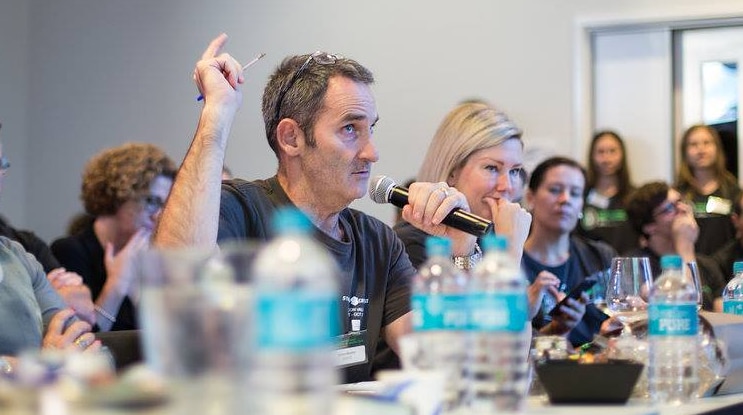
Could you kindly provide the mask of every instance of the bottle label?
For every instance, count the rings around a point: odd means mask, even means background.
[[[306,351],[318,348],[332,346],[335,338],[340,332],[340,314],[337,296],[333,294],[300,292],[283,292],[261,293],[256,297],[256,322],[257,344],[259,349],[280,349],[297,352]]]
[[[470,330],[476,331],[491,332],[495,331],[504,332],[519,332],[523,331],[528,320],[528,301],[525,293],[498,293],[479,292],[471,294],[470,299],[469,307],[470,312],[469,325]]]
[[[730,314],[743,315],[743,300],[724,300],[723,303],[723,312]]]
[[[463,294],[414,294],[411,299],[411,303],[413,314],[413,329],[417,331],[440,330],[467,330],[467,317],[466,296]]]
[[[648,334],[652,336],[695,336],[698,332],[698,322],[697,307],[696,303],[690,302],[685,303],[667,304],[650,304],[648,308],[649,325]]]

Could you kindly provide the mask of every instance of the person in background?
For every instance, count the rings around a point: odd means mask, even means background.
[[[734,176],[725,167],[725,156],[719,135],[714,128],[704,125],[694,125],[684,132],[680,145],[680,166],[675,187],[685,199],[692,203],[694,216],[699,227],[699,234],[696,244],[696,251],[701,254],[711,255],[726,243],[735,237],[735,229],[730,219],[734,202],[741,196],[741,191]]]
[[[596,133],[593,137],[588,154],[588,161],[586,191],[584,198],[583,216],[579,222],[577,232],[586,237],[591,239],[604,241],[613,247],[619,254],[639,247],[639,236],[629,222],[624,207],[624,201],[628,194],[634,189],[627,161],[627,154],[624,142],[616,132],[606,130]]]
[[[446,115],[433,137],[416,178],[423,182],[439,182],[447,187],[447,191],[460,192],[465,198],[471,212],[494,222],[495,232],[508,238],[510,251],[519,262],[523,245],[528,234],[532,216],[513,200],[522,193],[523,177],[523,144],[521,140],[521,130],[501,111],[482,101],[469,100],[459,104]],[[394,226],[395,231],[403,242],[414,266],[419,267],[426,259],[425,240],[429,234],[409,222],[403,221]],[[411,192],[418,185],[413,182],[410,186]]]
[[[350,202],[366,196],[371,167],[379,157],[373,138],[374,127],[379,117],[370,86],[374,80],[371,72],[355,61],[323,52],[285,58],[271,76],[264,90],[262,109],[268,143],[278,160],[277,175],[264,180],[247,181],[236,179],[221,185],[221,169],[231,125],[242,100],[240,86],[245,80],[240,63],[228,54],[221,52],[228,37],[224,33],[212,41],[195,67],[194,80],[204,99],[197,130],[177,176],[154,238],[157,247],[215,247],[218,241],[272,237],[271,218],[276,209],[286,205],[297,207],[314,223],[316,240],[328,249],[345,272],[340,282],[342,294],[340,298],[343,334],[352,332],[352,320],[359,320],[364,346],[364,356],[344,369],[345,382],[370,381],[378,341],[383,338],[396,352],[399,337],[411,331],[410,279],[415,273],[402,244],[391,229],[379,220],[349,207]],[[465,198],[450,191],[440,183],[419,184],[410,191],[409,204],[403,210],[403,218],[437,235],[448,236],[458,232],[440,223],[453,208],[466,208]],[[452,252],[458,256],[471,255],[475,244],[474,237],[463,236]]]
[[[86,228],[77,234],[56,240],[51,247],[54,254],[67,269],[79,273],[90,288],[94,297],[98,325],[101,331],[136,329],[137,323],[134,303],[138,290],[130,264],[136,252],[146,247],[169,193],[176,170],[175,164],[162,150],[152,144],[138,143],[128,143],[123,145],[105,150],[93,157],[88,163],[83,173],[81,198],[87,213],[95,218],[86,224]]]
[[[718,266],[724,279],[728,281],[732,278],[733,266],[734,262],[739,261],[743,261],[743,194],[733,203],[733,212],[731,216],[731,220],[736,230],[736,235],[734,239],[729,241],[713,254],[712,258]]]
[[[57,349],[87,351],[100,351],[101,345],[91,331],[92,325],[77,318],[74,310],[65,307],[64,301],[54,289],[47,278],[40,263],[18,243],[0,235],[0,315],[0,376],[14,372],[15,356],[28,349]]]
[[[533,217],[531,232],[525,243],[521,265],[532,286],[529,293],[533,328],[541,334],[565,335],[575,347],[591,341],[596,333],[610,333],[621,327],[618,321],[611,319],[592,304],[588,304],[588,297],[584,292],[579,299],[574,301],[583,307],[565,307],[553,318],[548,313],[568,292],[587,278],[592,278],[610,268],[611,260],[617,252],[606,243],[587,239],[572,233],[576,226],[582,210],[586,173],[582,166],[574,160],[563,157],[552,157],[539,164],[532,172],[525,198]]]
[[[684,263],[697,262],[703,295],[703,309],[721,311],[721,303],[717,304],[726,280],[712,259],[696,252],[695,245],[699,232],[692,208],[683,198],[681,193],[664,182],[657,181],[645,184],[631,193],[627,200],[626,209],[631,222],[637,232],[641,233],[646,242],[646,246],[627,253],[627,257],[649,257],[654,279],[661,274],[660,257],[664,255],[673,254],[681,256]]]

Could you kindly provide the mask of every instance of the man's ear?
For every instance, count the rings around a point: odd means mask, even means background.
[[[295,120],[288,118],[284,118],[279,123],[277,127],[277,145],[280,151],[290,156],[298,155],[304,145],[304,136],[303,132]]]

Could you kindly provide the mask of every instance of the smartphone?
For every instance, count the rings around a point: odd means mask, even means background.
[[[582,293],[587,291],[593,287],[598,281],[594,278],[586,278],[569,292],[557,305],[550,310],[548,314],[553,317],[560,313],[560,307],[566,303],[569,298],[576,299],[580,297]]]

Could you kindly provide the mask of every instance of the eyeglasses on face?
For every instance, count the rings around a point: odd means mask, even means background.
[[[146,195],[141,199],[144,205],[145,210],[150,214],[153,214],[163,208],[164,204],[164,200],[158,196],[152,195]]]
[[[342,59],[342,56],[330,54],[322,51],[317,51],[308,56],[304,62],[279,92],[275,108],[275,119],[278,124],[282,103],[286,95],[309,65],[311,61],[321,65],[331,65],[336,63],[336,61]]]
[[[676,200],[667,200],[658,208],[657,208],[653,214],[654,217],[663,216],[677,213],[679,210],[679,205],[685,203],[681,198]]]

